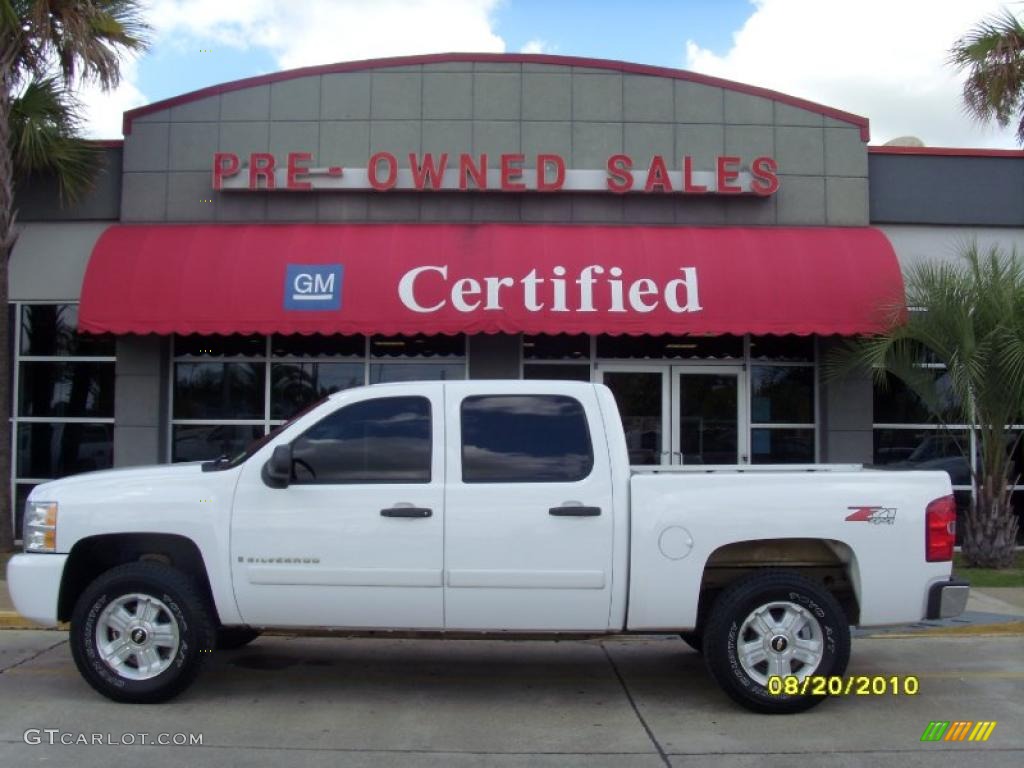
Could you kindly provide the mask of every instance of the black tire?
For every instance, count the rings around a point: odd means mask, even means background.
[[[703,654],[703,632],[699,630],[693,630],[680,633],[680,636],[683,641],[695,651],[699,654]]]
[[[705,628],[703,643],[705,659],[712,676],[734,701],[755,712],[777,714],[801,712],[819,704],[826,696],[774,693],[745,670],[737,649],[744,642],[754,642],[758,637],[758,631],[752,627],[739,636],[744,624],[756,609],[774,603],[790,604],[794,609],[774,608],[769,612],[773,620],[785,609],[810,618],[801,624],[805,636],[813,632],[816,624],[821,646],[820,659],[814,669],[800,668],[804,662],[784,661],[793,675],[840,676],[845,673],[850,653],[850,634],[848,617],[833,596],[819,584],[790,571],[765,570],[740,581],[721,594],[715,603]],[[791,653],[796,646],[792,634],[784,634],[781,645]],[[760,636],[774,649],[776,635],[763,631]],[[763,666],[755,665],[752,671],[762,676],[769,674],[766,660]]]
[[[216,646],[218,650],[233,650],[241,648],[248,644],[260,636],[261,632],[257,630],[244,626],[237,626],[225,627],[221,626],[216,633]]]
[[[190,580],[178,570],[158,562],[133,562],[112,569],[102,574],[87,587],[76,603],[72,616],[69,640],[74,661],[83,677],[95,690],[114,701],[134,703],[155,703],[165,701],[179,694],[195,679],[204,661],[214,650],[215,632],[210,610]],[[156,601],[155,615],[147,626],[151,633],[155,627],[166,627],[177,631],[177,648],[157,650],[161,667],[170,658],[170,663],[159,673],[145,679],[137,679],[118,671],[104,660],[97,645],[97,628],[107,632],[112,642],[121,639],[122,633],[103,630],[100,622],[106,608],[120,602],[127,613],[140,610],[143,601],[131,601],[131,595],[150,597]],[[129,673],[138,669],[143,657],[129,654],[125,669]],[[143,643],[147,637],[144,631],[140,636]]]

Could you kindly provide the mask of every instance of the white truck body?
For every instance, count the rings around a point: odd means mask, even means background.
[[[81,544],[127,534],[181,537],[197,548],[218,623],[225,626],[503,632],[601,633],[693,630],[701,624],[703,594],[760,565],[786,565],[840,576],[835,589],[848,591],[850,623],[867,626],[917,621],[936,612],[934,591],[949,587],[951,563],[926,561],[925,513],[930,502],[952,494],[948,474],[933,472],[891,472],[846,468],[682,468],[678,471],[630,468],[620,419],[612,393],[602,385],[570,382],[477,380],[379,385],[340,392],[294,420],[239,464],[225,469],[193,464],[96,472],[46,483],[34,489],[29,501],[57,503],[55,551],[16,555],[7,567],[10,588],[17,612],[47,627],[70,617],[68,593],[85,586],[69,582],[67,564]],[[290,444],[332,413],[366,401],[412,396],[429,401],[430,437],[429,477],[413,483],[336,484],[313,481],[272,488],[263,474],[277,447]],[[567,397],[583,408],[593,455],[590,471],[574,482],[464,482],[461,411],[468,398]]]

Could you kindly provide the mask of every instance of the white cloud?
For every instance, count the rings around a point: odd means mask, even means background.
[[[898,136],[915,135],[931,146],[1015,147],[1012,130],[981,126],[963,112],[960,93],[962,80],[947,63],[948,50],[957,38],[1005,4],[996,0],[751,0],[756,10],[734,37],[732,49],[720,56],[690,40],[686,43],[686,65],[690,70],[766,87],[870,118],[872,143],[879,144]]]
[[[149,101],[136,85],[138,59],[131,58],[123,61],[121,67],[121,82],[119,87],[110,92],[103,92],[98,85],[91,83],[79,87],[75,93],[81,103],[84,120],[82,132],[86,137],[105,139],[118,138],[122,136],[123,112],[145,104]]]
[[[458,50],[500,52],[505,50],[504,40],[493,32],[491,15],[500,0],[307,0],[242,0],[238,2],[212,2],[208,0],[152,0],[152,17],[155,28],[168,39],[203,40],[241,49],[260,47],[269,50],[282,69],[368,58]]]
[[[501,0],[145,0],[147,21],[152,27],[153,45],[190,54],[203,47],[226,47],[241,50],[260,48],[269,51],[280,69],[285,69],[359,59],[449,51],[504,52],[506,42],[493,31],[492,14]],[[82,97],[87,109],[87,135],[98,138],[120,137],[122,111],[151,101],[137,87],[137,69],[130,61],[125,67],[121,86],[111,94],[102,94],[92,87],[83,89]]]
[[[528,41],[520,48],[520,52],[528,54],[554,53],[557,49],[557,46],[553,46],[543,39],[535,38]]]

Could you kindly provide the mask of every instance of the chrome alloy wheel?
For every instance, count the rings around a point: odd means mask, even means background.
[[[180,634],[177,620],[166,604],[151,595],[133,593],[120,596],[104,608],[96,622],[95,641],[97,652],[105,664],[121,677],[136,681],[154,678],[166,670],[174,660],[179,648]]]
[[[767,686],[768,678],[774,676],[795,676],[801,681],[817,669],[823,658],[823,639],[821,625],[811,612],[796,604],[781,601],[768,603],[757,608],[748,615],[741,626],[737,641],[737,653],[740,664],[747,675],[760,685]]]

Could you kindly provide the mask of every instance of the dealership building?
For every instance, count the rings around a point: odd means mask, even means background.
[[[869,376],[829,379],[822,363],[842,339],[883,329],[903,294],[902,271],[920,261],[951,260],[970,242],[1024,252],[1024,151],[871,146],[868,119],[789,95],[684,71],[615,62],[544,55],[443,54],[338,64],[290,71],[218,85],[126,112],[123,140],[102,142],[104,170],[88,197],[65,208],[47,179],[19,189],[19,236],[10,269],[14,410],[11,494],[19,510],[32,487],[49,479],[100,468],[206,459],[231,454],[329,392],[371,382],[470,378],[575,379],[606,383],[619,401],[633,464],[668,465],[857,463],[947,469],[963,501],[970,477],[952,436],[897,384],[877,390]]]

